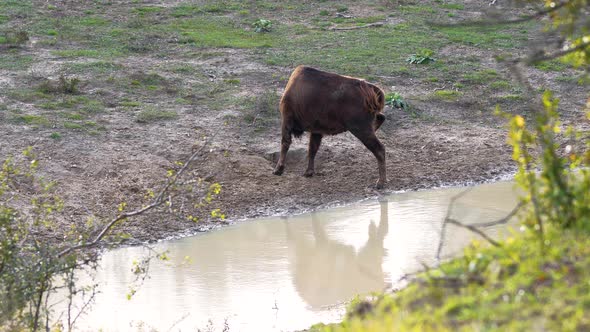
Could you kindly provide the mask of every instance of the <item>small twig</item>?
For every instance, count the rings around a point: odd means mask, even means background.
[[[440,88],[437,88],[433,89],[433,93],[434,92],[441,90],[444,90],[446,87],[446,85],[444,85]]]
[[[347,15],[342,13],[338,13],[337,12],[336,17],[349,19],[355,17],[351,15]]]
[[[165,195],[169,195],[168,191],[172,185],[176,183],[178,179],[186,170],[189,165],[195,160],[208,144],[208,139],[200,148],[195,151],[183,166],[167,183],[152,202],[152,203],[140,209],[124,213],[118,215],[108,223],[94,239],[93,241],[75,246],[69,247],[59,252],[58,257],[60,258],[76,250],[84,248],[90,248],[96,246],[111,229],[119,222],[130,217],[140,215],[163,204],[166,200],[164,199]]]
[[[454,224],[454,225],[465,228],[479,235],[489,242],[491,244],[497,247],[501,247],[500,243],[494,240],[482,231],[480,230],[476,227],[472,225],[467,225],[460,222],[454,219],[448,218],[450,219],[446,219],[446,223]]]
[[[590,47],[590,42],[586,42],[578,45],[576,47],[547,54],[548,53],[538,54],[534,55],[527,58],[513,60],[519,62],[523,62],[528,65],[533,64],[544,61],[549,60],[555,59],[569,54],[583,49],[589,47]]]
[[[541,18],[546,15],[556,11],[567,5],[570,1],[564,1],[564,2],[557,4],[553,7],[543,9],[538,11],[531,15],[525,16],[521,18],[508,20],[494,20],[494,19],[475,21],[476,20],[471,20],[458,23],[441,23],[431,22],[432,25],[439,27],[447,27],[470,26],[488,26],[506,24],[516,24],[525,22]],[[494,0],[490,4],[490,6],[497,2]]]
[[[449,208],[447,209],[447,213],[445,217],[442,222],[439,240],[439,245],[437,249],[437,253],[436,258],[440,262],[440,258],[445,239],[445,236],[447,221],[450,217],[452,213],[453,208],[456,201],[469,192],[474,188],[472,187],[471,187],[452,197],[449,203]]]
[[[507,223],[520,209],[524,204],[521,202],[515,206],[513,210],[506,216],[505,217],[495,221],[484,223],[473,224],[472,226],[477,227],[482,227],[484,228],[498,225]]]
[[[185,313],[183,316],[173,323],[167,331],[172,331],[173,328],[188,317],[189,315],[190,317],[190,313]]]
[[[327,30],[337,31],[352,30],[366,28],[373,27],[377,27],[382,26],[386,23],[384,22],[374,22],[376,23],[371,23],[360,26],[344,27],[332,27]]]
[[[75,324],[79,317],[84,313],[86,309],[93,301],[96,296],[96,291],[93,287],[90,297],[83,305],[80,309],[75,317],[69,326],[69,331],[72,331]]]

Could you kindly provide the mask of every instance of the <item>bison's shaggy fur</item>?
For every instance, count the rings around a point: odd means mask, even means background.
[[[379,171],[378,188],[382,188],[386,182],[385,163],[385,148],[375,135],[375,131],[381,126],[385,119],[382,113],[384,105],[384,93],[379,87],[360,79],[326,72],[304,66],[298,66],[292,73],[280,102],[280,109],[282,120],[282,130],[281,153],[273,174],[279,175],[283,173],[286,154],[290,146],[293,135],[299,137],[305,132],[310,132],[310,137],[308,155],[308,167],[304,174],[308,177],[314,175],[314,159],[320,145],[323,135],[333,135],[349,131],[359,139],[377,158]]]

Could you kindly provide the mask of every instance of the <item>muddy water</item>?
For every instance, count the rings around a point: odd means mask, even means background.
[[[344,302],[359,294],[382,290],[398,282],[403,275],[421,268],[422,264],[434,265],[441,229],[441,223],[448,211],[450,199],[466,188],[449,188],[436,190],[395,194],[376,200],[285,218],[269,218],[245,222],[206,234],[162,243],[156,246],[158,250],[168,250],[172,261],[151,263],[149,277],[131,300],[125,299],[133,276],[131,272],[132,261],[141,258],[146,249],[134,247],[115,250],[104,254],[96,279],[101,291],[90,313],[81,318],[78,328],[95,330],[102,328],[107,331],[150,330],[168,331],[208,329],[221,331],[227,324],[231,331],[288,331],[306,328],[317,322],[332,322],[342,317]],[[501,182],[476,186],[454,204],[451,217],[466,223],[479,223],[501,218],[514,207],[516,200],[512,183]],[[444,257],[459,252],[475,236],[463,230],[449,225],[445,230]],[[496,235],[503,229],[491,229],[487,232]]]

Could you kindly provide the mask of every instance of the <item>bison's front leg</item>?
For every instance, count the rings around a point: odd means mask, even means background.
[[[281,149],[279,159],[275,168],[273,172],[273,174],[278,175],[282,175],[283,171],[284,171],[285,159],[290,146],[292,141],[292,136],[291,131],[287,129],[283,126],[282,130]]]
[[[386,180],[385,153],[385,149],[382,143],[379,141],[374,132],[355,132],[351,131],[374,155],[376,157],[378,164],[379,175],[379,179],[376,184],[376,189],[381,189],[384,187]]]
[[[306,177],[310,177],[314,175],[314,163],[315,157],[320,146],[322,138],[322,134],[311,133],[309,142],[308,153],[308,165],[307,169],[303,175]]]

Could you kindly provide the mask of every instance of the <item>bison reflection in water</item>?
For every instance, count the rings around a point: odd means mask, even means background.
[[[380,202],[381,210],[380,221],[378,227],[372,221],[368,228],[368,239],[364,246],[357,251],[354,246],[344,244],[329,238],[321,221],[317,219],[316,214],[312,214],[313,240],[308,239],[302,232],[296,232],[290,228],[292,224],[286,222],[289,253],[289,264],[292,270],[294,286],[298,293],[304,301],[313,308],[317,308],[337,304],[351,299],[357,295],[367,294],[371,292],[383,290],[386,286],[384,273],[382,267],[383,259],[385,255],[384,240],[388,232],[388,202]]]
[[[285,159],[292,140],[292,136],[299,137],[305,132],[310,132],[308,155],[308,167],[303,176],[310,177],[314,175],[314,159],[321,143],[323,135],[333,135],[349,131],[361,141],[374,155],[378,161],[379,179],[376,184],[376,188],[382,188],[386,182],[385,149],[383,145],[375,135],[375,131],[381,126],[386,117],[382,114],[384,104],[384,93],[379,87],[360,79],[334,74],[303,66],[298,66],[292,73],[280,102],[280,109],[282,121],[281,146],[280,156],[273,173],[280,176],[284,171]]]

